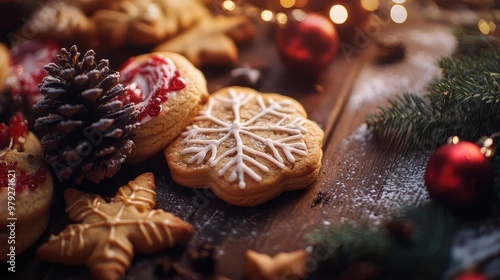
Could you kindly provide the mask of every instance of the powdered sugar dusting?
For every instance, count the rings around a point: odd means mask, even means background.
[[[465,267],[472,267],[478,263],[496,257],[497,259],[485,265],[485,273],[492,279],[500,279],[500,266],[498,257],[500,253],[500,219],[496,218],[488,221],[483,221],[480,226],[476,225],[462,229],[455,236],[453,242],[453,248],[451,252],[452,264],[451,269],[446,273],[449,275],[453,275],[460,271],[455,271],[455,267],[457,270]]]
[[[352,141],[362,142],[366,142],[372,139],[373,138],[373,134],[371,129],[369,129],[366,123],[363,123],[354,133],[349,137],[343,140],[343,145],[347,145]]]
[[[367,128],[366,124],[362,124],[356,131],[342,142],[341,149],[343,154],[338,163],[338,174],[334,182],[327,183],[335,186],[334,191],[330,194],[333,202],[332,207],[343,217],[356,217],[356,221],[365,221],[378,225],[389,214],[407,207],[412,206],[428,201],[428,196],[423,181],[427,154],[417,151],[403,155],[387,148],[383,148],[375,141],[370,141],[373,137],[371,130]],[[367,158],[373,159],[374,162],[365,162]]]
[[[441,24],[421,22],[420,24],[408,25],[400,29],[394,28],[386,33],[395,36],[401,40],[406,46],[406,55],[403,61],[387,65],[381,65],[371,64],[363,68],[358,78],[349,101],[348,106],[354,109],[367,105],[382,104],[389,97],[406,92],[422,93],[428,83],[439,76],[441,71],[436,62],[440,57],[449,56],[453,51],[456,44],[456,38],[453,36],[452,29]]]

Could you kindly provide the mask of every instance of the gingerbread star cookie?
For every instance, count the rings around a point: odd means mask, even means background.
[[[305,266],[307,254],[304,250],[299,250],[287,253],[280,253],[273,257],[271,257],[265,254],[261,254],[251,250],[247,250],[246,257],[244,265],[243,279],[248,280],[274,280],[297,279],[303,279],[306,273]]]
[[[235,65],[238,60],[238,51],[235,43],[241,43],[249,40],[253,38],[255,34],[255,28],[246,17],[242,16],[229,18],[220,16],[213,18],[207,18],[200,22],[195,26],[176,37],[161,44],[156,47],[154,51],[163,51],[179,53],[183,55],[194,64],[198,68],[209,65],[212,66],[220,66]]]
[[[152,173],[145,173],[135,179],[119,189],[116,196],[108,203],[98,195],[85,193],[72,189],[68,189],[63,193],[67,204],[66,211],[72,221],[78,223],[69,225],[57,235],[52,235],[47,242],[39,247],[37,253],[41,260],[70,264],[87,264],[93,279],[120,279],[129,267],[135,251],[141,253],[152,253],[174,245],[189,238],[193,233],[193,227],[170,213],[159,210],[151,210],[155,205],[155,190],[154,177]]]
[[[249,88],[237,87],[223,88],[212,95],[208,103],[195,119],[193,124],[164,151],[172,177],[178,184],[192,188],[211,188],[218,197],[229,203],[241,206],[251,206],[266,202],[284,191],[305,188],[315,180],[321,168],[323,132],[316,123],[307,119],[305,110],[296,100],[279,94],[263,94]]]

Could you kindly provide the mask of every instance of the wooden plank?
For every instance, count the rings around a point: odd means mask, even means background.
[[[296,98],[304,105],[311,119],[317,122],[326,132],[323,167],[318,180],[308,189],[286,193],[268,203],[259,206],[246,208],[231,206],[218,199],[209,191],[183,188],[172,181],[164,157],[160,154],[141,164],[123,168],[117,176],[87,190],[111,197],[117,188],[141,173],[150,171],[154,172],[157,185],[157,206],[178,216],[193,224],[197,232],[191,243],[201,240],[209,240],[220,246],[217,272],[232,279],[240,279],[245,250],[249,248],[271,254],[305,247],[304,235],[315,228],[347,220],[378,222],[383,214],[401,206],[400,199],[413,204],[425,200],[420,178],[425,161],[425,155],[419,154],[402,155],[396,151],[383,150],[377,141],[366,141],[362,138],[368,135],[362,130],[347,138],[354,131],[364,122],[364,117],[370,106],[355,108],[345,106],[360,70],[376,54],[373,48],[366,49],[360,56],[347,58],[339,55],[316,81],[305,81],[288,73],[279,60],[274,44],[274,34],[265,26],[259,26],[259,35],[253,44],[242,48],[241,63],[265,63],[269,68],[259,89],[263,92],[276,92]],[[38,272],[19,279],[34,279],[33,275],[48,275],[45,279],[86,279],[89,275],[83,266],[50,265],[41,263],[35,259],[33,249],[20,260],[19,267]],[[152,261],[159,256],[167,254],[176,250],[167,250],[161,253],[150,255],[137,255],[126,279],[153,279]],[[56,233],[70,221],[64,213],[64,204],[60,194],[53,206],[52,220],[48,233],[41,239],[45,241],[49,233]],[[228,84],[228,69],[211,70],[205,70],[211,92]],[[320,193],[324,195],[322,201],[318,199]]]
[[[250,208],[243,208],[228,205],[213,197],[211,193],[204,191],[205,196],[194,198],[205,203],[192,214],[188,221],[194,225],[198,233],[196,238],[208,239],[213,241],[220,246],[221,252],[219,267],[219,273],[233,279],[240,279],[245,250],[249,248],[268,253],[276,253],[283,250],[287,251],[305,247],[303,235],[310,230],[309,223],[318,220],[317,214],[324,212],[321,208],[312,209],[310,205],[317,188],[325,184],[320,178],[315,184],[308,189],[284,194],[268,203]],[[264,59],[266,64],[272,66],[259,90],[263,92],[276,92],[293,97],[300,101],[308,112],[310,118],[318,123],[325,130],[326,140],[333,129],[352,88],[354,82],[361,67],[367,60],[366,55],[352,58],[348,58],[339,56],[322,75],[318,80],[323,90],[320,92],[314,89],[318,86],[316,81],[304,82],[304,79],[295,79],[285,69],[280,62],[271,39],[267,37],[259,37],[255,43],[255,49],[248,53],[243,53],[241,61],[252,61],[260,64]],[[216,78],[212,83],[217,89],[227,77],[222,77],[220,83]],[[171,189],[178,188],[172,184]],[[325,147],[329,146],[327,141]],[[373,54],[372,49],[369,53]]]

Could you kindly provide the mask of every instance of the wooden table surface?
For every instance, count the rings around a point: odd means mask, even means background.
[[[251,249],[272,255],[284,251],[290,251],[306,247],[304,235],[316,228],[347,221],[366,222],[376,224],[394,210],[428,201],[422,178],[428,153],[417,151],[404,154],[387,147],[372,137],[363,125],[365,116],[367,112],[386,102],[386,97],[408,90],[421,90],[425,83],[440,73],[433,61],[452,52],[454,43],[451,29],[443,24],[426,20],[417,16],[404,25],[389,25],[384,28],[384,32],[399,36],[407,45],[407,53],[403,61],[383,66],[374,64],[377,49],[373,44],[363,45],[359,54],[350,56],[340,52],[328,68],[314,81],[305,81],[289,74],[279,61],[273,42],[273,34],[265,26],[261,26],[257,37],[251,44],[241,47],[241,63],[263,63],[269,67],[259,88],[261,92],[276,92],[296,98],[304,105],[311,119],[317,122],[325,131],[323,167],[316,182],[306,189],[286,193],[263,205],[243,208],[229,205],[217,198],[209,191],[196,191],[179,186],[172,181],[163,154],[158,155],[142,164],[123,168],[117,177],[103,182],[107,186],[91,189],[105,195],[113,195],[117,188],[141,173],[149,171],[154,172],[157,184],[157,207],[173,213],[195,226],[196,234],[192,241],[209,240],[218,246],[218,256],[217,273],[231,279],[240,279],[245,251]],[[90,276],[85,268],[41,263],[34,258],[34,248],[19,257],[16,276],[20,279],[86,279]],[[152,261],[161,254],[137,256],[125,279],[150,279],[153,268]],[[48,232],[43,238],[62,229],[69,221],[64,212],[64,204],[54,203]],[[227,71],[205,71],[210,92],[227,85]],[[319,193],[323,194],[323,199],[318,201]],[[55,198],[62,201],[62,195]]]

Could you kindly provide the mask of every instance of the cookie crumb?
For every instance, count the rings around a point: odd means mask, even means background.
[[[323,192],[318,192],[313,200],[310,205],[310,208],[313,208],[320,205],[322,206],[326,205],[330,205],[329,204],[331,200],[331,195],[327,193]]]

